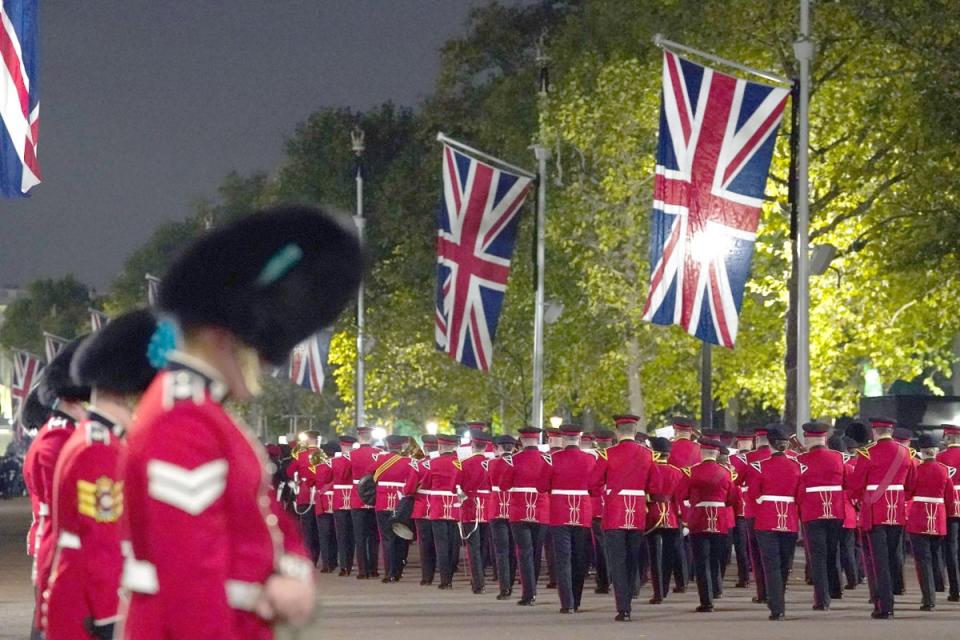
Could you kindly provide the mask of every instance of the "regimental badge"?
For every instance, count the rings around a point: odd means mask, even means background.
[[[93,519],[98,522],[116,522],[123,513],[123,482],[117,482],[106,476],[102,476],[94,482],[79,479],[77,484],[78,496],[78,512]]]

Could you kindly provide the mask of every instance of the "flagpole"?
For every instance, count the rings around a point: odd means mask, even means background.
[[[809,131],[810,66],[814,50],[810,26],[810,0],[800,0],[799,23],[799,36],[794,45],[794,51],[799,64],[799,126],[797,166],[797,271],[798,284],[797,291],[797,311],[796,428],[810,420],[809,299]]]
[[[356,373],[356,428],[365,427],[365,372],[364,333],[365,329],[364,282],[360,283],[357,295],[357,350]],[[363,188],[362,155],[365,149],[363,130],[358,125],[351,133],[351,140],[352,150],[356,157],[356,214],[353,219],[357,227],[359,240],[362,246],[364,240],[365,222],[363,207]]]
[[[522,176],[532,179],[538,177],[529,171],[506,162],[500,159],[462,143],[447,136],[442,132],[438,132],[436,139],[440,142],[460,149],[472,155],[487,161],[494,165],[498,165]]]
[[[533,370],[532,425],[543,428],[543,372],[544,350],[544,313],[545,303],[544,280],[545,256],[545,226],[547,161],[550,157],[550,150],[539,144],[532,146],[538,162],[538,195],[536,215],[536,263],[537,269],[535,299]]]
[[[752,74],[772,82],[788,85],[793,84],[789,79],[763,70],[758,68],[733,61],[699,49],[678,43],[670,40],[658,33],[654,35],[653,42],[658,47],[676,52],[683,52],[698,56],[719,64],[721,64],[741,71]]]

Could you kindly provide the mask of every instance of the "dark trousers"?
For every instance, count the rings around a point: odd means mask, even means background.
[[[459,553],[460,536],[457,522],[453,520],[432,520],[431,524],[436,552],[437,568],[440,574],[440,585],[451,585]]]
[[[613,529],[604,531],[604,539],[607,555],[608,569],[615,593],[616,608],[618,612],[630,613],[635,581],[640,563],[640,557],[644,539],[643,532],[639,530]]]
[[[376,515],[372,508],[351,509],[358,571],[358,575],[368,577],[378,573],[379,536],[377,530]]]
[[[896,557],[897,563],[891,567],[891,575],[893,587],[893,591],[895,595],[902,595],[905,591],[904,569],[906,550],[907,536],[901,534],[897,548]]]
[[[495,519],[490,523],[491,535],[492,535],[496,570],[500,593],[505,594],[511,592],[516,579],[517,569],[516,556],[514,552],[514,543],[509,523],[506,519]]]
[[[484,553],[485,541],[488,537],[488,524],[484,523],[480,523],[475,530],[466,538],[466,542],[471,585],[473,591],[477,592],[483,589],[485,585],[484,566],[485,568],[485,557]],[[474,525],[464,523],[465,535],[472,529]]]
[[[765,601],[767,597],[767,593],[765,577],[762,567],[763,567],[761,554],[757,540],[755,526],[756,518],[747,518],[748,544],[750,555],[751,566],[756,589],[757,599],[761,601]]]
[[[305,548],[315,566],[317,565],[320,553],[320,543],[314,505],[308,505],[304,511],[302,506],[297,507],[297,512],[299,519],[299,523]]]
[[[690,533],[697,587],[701,606],[713,606],[713,598],[722,590],[720,584],[721,578],[719,569],[727,542],[728,535],[721,533]]]
[[[900,570],[899,563],[899,552],[903,531],[903,527],[895,525],[876,525],[867,533],[867,551],[870,573],[873,578],[874,592],[874,604],[875,610],[881,613],[893,613],[894,602],[893,593],[893,575]]]
[[[647,536],[647,545],[649,549],[651,579],[653,587],[654,599],[659,600],[664,600],[669,592],[670,582],[675,566],[684,550],[682,531],[678,529],[669,529],[657,528]]]
[[[798,534],[768,531],[755,531],[765,580],[767,603],[772,615],[779,615],[785,613],[785,588],[793,563]]]
[[[939,537],[920,534],[910,534],[910,541],[915,563],[918,580],[922,596],[922,605],[934,606],[936,602],[936,593],[934,575],[934,563],[933,546],[938,543]]]
[[[341,570],[349,573],[353,568],[355,548],[351,510],[334,510],[334,521],[337,544],[338,564]]]
[[[546,525],[542,525],[543,533],[542,532],[544,554],[547,566],[548,586],[556,586],[556,577],[555,560],[554,543],[552,533],[552,527]]]
[[[944,547],[945,537],[937,536],[931,546],[933,573],[933,578],[936,592],[943,592],[945,588],[943,571],[944,567]]]
[[[337,567],[338,563],[338,548],[335,530],[334,515],[330,513],[317,513],[316,518],[320,552],[320,563],[322,570],[331,571]]]
[[[852,588],[858,584],[860,579],[860,571],[859,564],[857,560],[856,549],[857,529],[842,528],[840,533],[839,554],[839,561],[847,586]]]
[[[522,590],[522,599],[529,600],[536,597],[537,583],[539,576],[539,557],[542,551],[543,537],[543,526],[538,523],[524,522],[511,522],[510,526],[516,546],[517,561]]]
[[[693,573],[692,546],[689,536],[683,536],[681,542],[681,552],[673,568],[674,586],[677,591],[685,591],[688,583]]]
[[[943,541],[943,548],[945,559],[949,589],[949,595],[955,597],[960,595],[960,518],[948,518],[947,523],[947,535]]]
[[[399,579],[402,568],[402,539],[395,535],[388,521],[393,517],[394,511],[376,511],[376,519],[382,544],[384,563],[384,577],[388,579]]]
[[[601,524],[601,518],[594,518],[592,522],[592,537],[594,564],[597,589],[603,591],[607,590],[610,584],[607,566],[603,532]]]
[[[745,585],[749,583],[750,577],[750,567],[748,537],[748,527],[746,519],[737,515],[735,527],[732,531],[733,542],[738,572],[737,577],[738,584]]]
[[[633,597],[637,597],[641,587],[645,586],[649,578],[649,571],[650,559],[647,545],[645,542],[640,544],[640,549],[637,558],[637,563],[634,575],[633,590]]]
[[[433,582],[436,570],[437,558],[432,525],[430,520],[424,518],[420,518],[415,520],[417,531],[417,536],[420,554],[421,564],[421,581],[428,584]]]
[[[571,609],[579,609],[587,570],[588,545],[590,541],[590,531],[587,527],[565,526],[556,526],[551,528],[553,544],[555,573],[558,591],[562,608]]]
[[[829,607],[832,597],[841,593],[840,579],[838,567],[838,553],[842,528],[842,519],[823,519],[808,522],[804,526],[806,537],[806,547],[811,576],[814,588],[814,605]]]

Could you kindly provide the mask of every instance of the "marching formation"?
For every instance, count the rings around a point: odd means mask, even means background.
[[[959,602],[958,545],[960,522],[960,479],[953,480],[960,460],[960,426],[943,425],[945,450],[927,433],[919,437],[919,451],[910,448],[912,433],[881,417],[831,435],[829,425],[814,422],[802,426],[804,444],[781,423],[743,433],[709,432],[698,435],[692,420],[673,419],[674,440],[639,433],[636,416],[616,416],[615,431],[584,432],[569,424],[556,429],[520,428],[516,439],[510,435],[491,436],[487,423],[471,423],[465,447],[457,435],[422,436],[422,448],[408,436],[388,436],[385,450],[376,448],[369,428],[339,438],[338,447],[318,448],[318,432],[305,432],[285,473],[295,487],[297,508],[308,549],[321,572],[352,576],[356,557],[357,579],[378,579],[378,548],[382,549],[383,584],[401,581],[411,540],[416,539],[421,560],[420,585],[450,589],[463,546],[472,593],[485,594],[485,569],[492,568],[499,600],[515,599],[518,606],[533,606],[545,558],[551,587],[557,588],[561,614],[577,613],[590,567],[596,572],[596,593],[613,593],[617,621],[628,621],[642,585],[652,586],[651,605],[661,604],[671,591],[684,592],[691,576],[695,580],[701,613],[712,612],[723,591],[723,577],[735,557],[738,588],[755,587],[754,603],[767,605],[770,620],[785,619],[784,593],[801,537],[805,553],[807,580],[814,585],[813,610],[827,611],[832,601],[866,581],[876,620],[894,616],[894,596],[903,593],[905,548],[913,553],[925,612],[934,609],[946,566],[950,602]]]

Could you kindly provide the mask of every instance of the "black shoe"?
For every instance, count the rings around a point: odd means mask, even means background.
[[[452,583],[442,583],[437,587],[441,590],[447,590],[452,589]]]
[[[827,605],[822,605],[816,604],[812,606],[812,610],[817,611],[829,611],[830,607]]]
[[[761,598],[756,596],[751,599],[751,601],[755,604],[763,604],[767,603],[767,599],[765,598]]]
[[[373,578],[381,577],[378,571],[374,571],[369,574],[368,573],[368,577]]]
[[[936,608],[934,604],[922,604],[920,608],[921,611],[932,611]]]
[[[419,582],[420,586],[430,586],[433,584],[433,580],[423,580],[423,579]]]
[[[569,608],[563,607],[562,606],[559,610],[560,615],[561,614],[572,614],[573,610]]]
[[[673,594],[674,593],[685,593],[686,591],[686,587],[676,586],[672,589]]]
[[[548,582],[546,586],[547,589],[555,589],[558,587],[557,586],[556,582]]]
[[[714,598],[718,599],[722,599],[724,596],[723,592],[721,591],[719,592],[717,592],[714,596]]]
[[[855,590],[859,584],[855,582],[849,582],[845,585],[844,589],[847,590]]]
[[[535,602],[535,596],[530,598],[523,598],[517,602],[517,606],[534,606]]]
[[[359,574],[355,577],[359,580],[364,580],[369,579],[369,576],[366,574]]]
[[[663,599],[655,596],[651,598],[648,600],[649,604],[654,605],[661,604],[663,601]]]
[[[894,590],[892,595],[897,596],[901,596],[905,595],[905,589],[900,588],[902,589]]]
[[[472,593],[477,595],[484,594],[485,592],[485,587],[478,587],[480,588],[476,588],[472,589]]]
[[[697,607],[695,611],[699,613],[713,612],[715,610],[714,609],[713,605],[701,605]]]
[[[831,599],[834,600],[841,600],[843,597],[842,591],[838,593],[834,593],[830,594]]]
[[[785,614],[783,613],[777,613],[775,614],[770,614],[768,617],[769,620],[774,621],[781,621],[785,620]]]
[[[893,612],[885,612],[875,611],[871,613],[871,618],[876,619],[892,619],[894,616]]]
[[[350,571],[346,569],[340,569],[339,574],[338,572],[338,577],[343,577],[348,576],[350,575]]]
[[[496,600],[501,601],[507,600],[511,597],[511,593],[508,591],[502,591],[496,596]]]
[[[960,594],[952,594],[948,596],[947,600],[950,602],[960,602]]]
[[[735,585],[736,588],[747,588],[749,585],[749,583],[745,581],[738,581]]]
[[[597,594],[609,594],[609,588],[608,586],[606,587],[596,587],[594,591]]]
[[[631,620],[631,616],[629,612],[624,612],[620,611],[615,617],[615,621],[622,622],[628,622]]]

